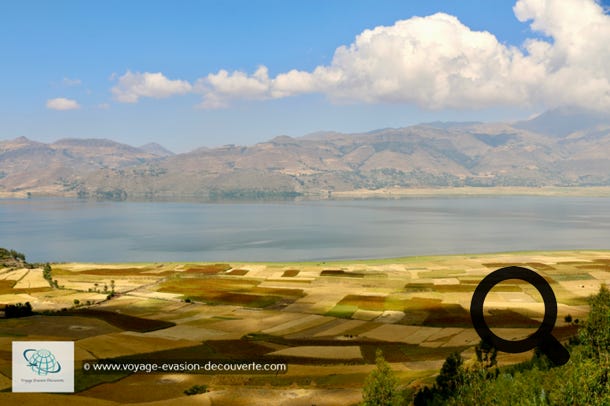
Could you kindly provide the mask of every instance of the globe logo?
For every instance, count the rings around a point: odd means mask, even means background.
[[[44,349],[27,349],[22,353],[29,366],[37,375],[42,376],[50,374],[59,373],[61,369],[61,366],[51,351]]]

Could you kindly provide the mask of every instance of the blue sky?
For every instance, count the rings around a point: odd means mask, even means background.
[[[514,120],[563,104],[586,105],[606,109],[609,53],[588,45],[572,45],[571,36],[580,35],[560,27],[599,26],[595,39],[603,44],[610,25],[601,7],[591,0],[550,0],[543,10],[531,0],[521,0],[516,12],[516,1],[310,1],[106,1],[0,2],[0,140],[24,136],[46,142],[68,137],[101,137],[136,145],[155,141],[179,153],[201,146],[256,143],[283,134],[298,136],[320,130],[355,132],[439,120]],[[577,81],[579,88],[558,97],[555,88]],[[600,93],[591,96],[578,89],[601,88]],[[593,77],[597,82],[584,81],[583,76]],[[583,48],[575,57],[570,49]],[[529,50],[526,43],[538,44]]]

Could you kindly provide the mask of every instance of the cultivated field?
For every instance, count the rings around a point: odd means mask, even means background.
[[[398,259],[317,263],[244,263],[210,264],[196,263],[134,264],[53,264],[52,276],[60,288],[51,288],[39,269],[0,269],[0,305],[29,302],[38,315],[16,319],[0,319],[0,390],[10,391],[12,340],[75,340],[77,352],[76,394],[72,404],[210,404],[354,404],[360,401],[360,392],[365,376],[372,370],[376,348],[381,348],[404,388],[414,388],[433,377],[448,354],[460,350],[466,358],[472,356],[479,339],[471,325],[469,311],[471,296],[479,281],[491,271],[507,265],[521,265],[535,270],[549,280],[558,300],[558,318],[553,335],[563,340],[576,332],[575,319],[583,319],[588,312],[586,297],[598,291],[600,283],[610,283],[610,251],[568,251],[402,258]],[[228,374],[121,374],[107,375],[83,374],[81,360],[117,357],[148,359],[282,360],[288,362],[287,374],[232,375]],[[497,334],[508,339],[523,338],[536,329],[545,309],[535,288],[519,281],[506,281],[489,293],[485,306],[487,320]],[[17,403],[27,399],[66,404],[71,396],[0,393],[0,403]],[[183,391],[197,384],[208,385],[210,393],[186,397]],[[516,363],[531,354],[499,355],[500,364]],[[568,314],[574,322],[563,321]]]

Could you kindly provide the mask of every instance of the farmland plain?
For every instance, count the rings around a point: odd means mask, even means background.
[[[558,317],[553,334],[562,341],[576,332],[576,319],[584,319],[588,311],[586,298],[597,291],[601,283],[610,283],[610,251],[555,251],[398,258],[394,259],[298,263],[155,263],[105,264],[65,263],[51,264],[58,289],[43,283],[41,269],[0,269],[0,304],[30,303],[37,315],[0,321],[0,402],[18,402],[26,395],[10,393],[12,340],[74,340],[76,351],[76,404],[189,404],[196,401],[200,404],[358,404],[364,379],[374,366],[375,350],[381,348],[404,389],[411,390],[432,379],[449,353],[459,350],[465,358],[472,357],[479,339],[470,322],[469,308],[472,294],[479,281],[491,271],[507,265],[521,265],[539,272],[551,285],[558,300]],[[82,360],[115,358],[162,359],[286,361],[289,365],[286,374],[130,374],[99,375],[83,373]],[[511,279],[496,286],[486,298],[486,320],[498,335],[508,339],[520,339],[534,331],[544,314],[544,304],[533,286]],[[531,354],[499,354],[499,363],[506,365],[529,358]],[[66,399],[66,395],[34,394],[28,397],[43,402]],[[210,392],[186,397],[184,391],[194,385],[207,385]],[[564,321],[569,314],[573,322]]]

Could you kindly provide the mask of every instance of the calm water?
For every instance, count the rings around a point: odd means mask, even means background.
[[[330,201],[275,203],[184,203],[94,202],[74,200],[0,200],[0,247],[12,248],[25,253],[29,261],[266,261],[326,260],[352,258],[373,258],[436,254],[476,253],[523,250],[572,249],[610,249],[610,198],[558,197],[436,197],[393,200]]]

